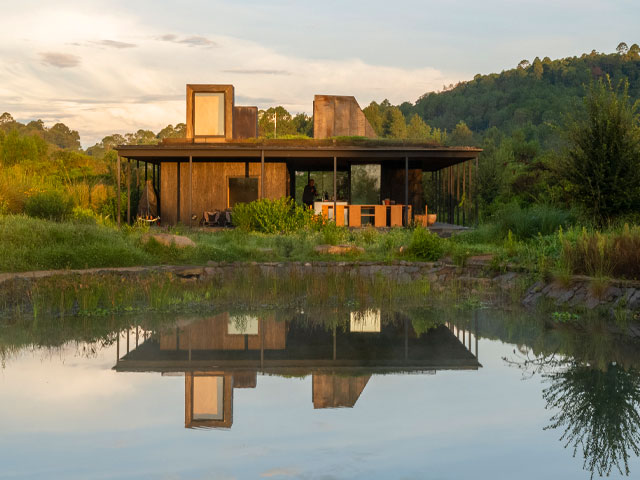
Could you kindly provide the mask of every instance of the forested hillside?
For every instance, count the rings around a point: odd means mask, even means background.
[[[452,131],[461,120],[474,132],[482,132],[494,126],[504,133],[509,134],[519,129],[529,129],[544,145],[552,131],[552,126],[561,124],[564,115],[580,108],[585,89],[591,81],[610,76],[613,85],[626,78],[629,82],[629,94],[632,99],[640,99],[640,48],[636,43],[629,47],[621,42],[616,53],[606,54],[593,51],[589,54],[555,60],[547,58],[521,61],[517,68],[487,75],[476,75],[473,80],[449,87],[440,93],[426,93],[413,104],[406,102],[398,106],[408,120],[415,112],[431,127]]]

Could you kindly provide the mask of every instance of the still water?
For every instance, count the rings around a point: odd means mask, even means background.
[[[3,343],[0,377],[0,478],[242,479],[246,478],[361,479],[461,479],[589,479],[610,473],[611,478],[640,478],[637,454],[640,377],[635,369],[636,343],[610,338],[593,343],[593,335],[545,330],[540,321],[487,310],[431,316],[428,321],[377,308],[360,312],[333,312],[330,321],[302,312],[219,312],[210,316],[184,317],[156,322],[147,318],[89,342],[67,340],[54,347],[19,340],[15,325],[2,328],[15,345]],[[75,329],[89,328],[84,322]]]

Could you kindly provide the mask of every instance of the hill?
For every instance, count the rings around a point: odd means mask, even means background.
[[[413,104],[406,102],[398,106],[408,120],[415,112],[431,127],[451,132],[461,120],[473,131],[481,133],[494,126],[506,135],[520,129],[533,129],[542,144],[546,140],[553,126],[560,124],[564,115],[580,107],[585,88],[591,81],[608,75],[614,84],[625,78],[630,83],[629,94],[634,99],[640,98],[640,48],[636,43],[629,48],[622,42],[615,53],[605,54],[594,51],[580,56],[552,60],[547,57],[541,60],[537,57],[531,62],[524,60],[515,68],[498,73],[475,76],[473,80],[460,83],[441,92],[426,93]]]

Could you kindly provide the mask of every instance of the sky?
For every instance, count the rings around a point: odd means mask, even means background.
[[[142,0],[86,1],[2,0],[0,7],[0,113],[8,110],[19,122],[41,118],[48,127],[59,121],[80,132],[83,148],[92,145],[108,134],[132,132],[140,128],[158,131],[166,125],[185,121],[185,84],[190,83],[232,83],[235,87],[236,105],[283,106],[293,113],[312,111],[313,94],[354,95],[362,107],[387,98],[393,103],[414,102],[425,92],[441,90],[443,86],[471,79],[478,73],[487,74],[515,67],[522,59],[567,57],[592,51],[613,52],[619,42],[640,43],[636,22],[640,17],[640,3],[636,0],[519,0],[377,1],[234,0],[182,1]]]

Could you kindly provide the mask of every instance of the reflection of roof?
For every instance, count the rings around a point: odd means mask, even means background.
[[[477,369],[481,366],[477,359],[444,325],[417,337],[409,327],[405,338],[405,328],[401,325],[384,325],[379,333],[349,333],[338,331],[335,337],[335,360],[333,332],[322,329],[307,330],[291,322],[286,333],[286,347],[282,341],[282,349],[262,350],[253,348],[230,350],[215,349],[161,348],[161,339],[152,337],[118,360],[115,371],[153,371],[166,372],[175,371],[222,370],[226,371],[249,370],[281,375],[303,375],[321,373],[337,373],[345,375],[365,375],[369,373],[404,372],[413,372],[455,369]],[[181,338],[188,334],[183,331]],[[197,324],[190,328],[199,328]]]

